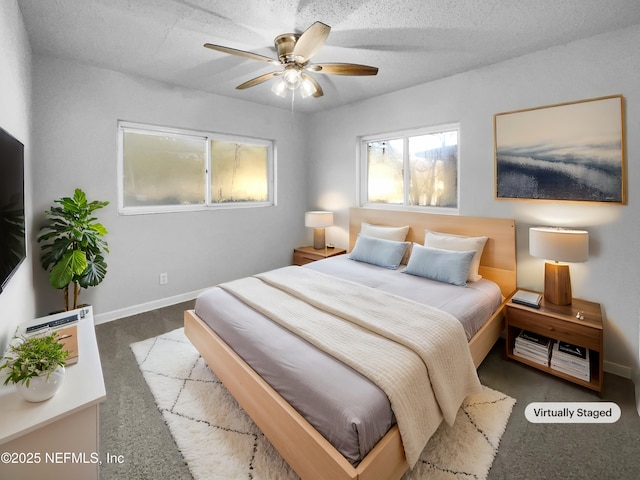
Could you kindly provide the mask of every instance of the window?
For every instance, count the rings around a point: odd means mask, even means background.
[[[167,212],[221,207],[262,206],[275,204],[274,171],[274,141],[244,138],[212,133],[163,128],[124,122],[119,123],[119,148],[120,212],[125,214]]]
[[[361,204],[396,205],[458,209],[458,150],[459,124],[454,124],[419,130],[363,138],[361,146]]]

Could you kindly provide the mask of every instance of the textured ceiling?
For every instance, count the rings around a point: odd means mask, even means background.
[[[206,49],[202,45],[207,42],[275,57],[273,39],[281,33],[302,32],[317,20],[330,25],[332,30],[324,46],[313,58],[313,63],[332,62],[358,63],[380,67],[376,77],[358,77],[314,75],[326,93],[320,98],[295,99],[295,110],[308,112],[328,109],[494,63],[553,46],[640,23],[640,0],[247,0],[18,0],[34,53],[52,55],[199,90],[289,109],[292,99],[276,97],[270,90],[271,81],[242,91],[234,89],[238,84],[275,69],[271,65]]]

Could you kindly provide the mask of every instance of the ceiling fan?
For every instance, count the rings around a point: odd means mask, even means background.
[[[281,77],[277,83],[272,87],[272,91],[283,98],[289,90],[293,91],[299,88],[303,98],[312,95],[317,98],[323,95],[322,89],[318,82],[306,72],[334,75],[343,75],[364,76],[377,74],[378,68],[365,65],[346,63],[333,63],[311,64],[310,60],[324,44],[330,32],[331,27],[321,22],[316,22],[301,34],[292,33],[282,34],[276,37],[274,41],[278,56],[276,59],[250,52],[223,46],[206,43],[204,47],[225,53],[239,56],[272,64],[283,68],[279,70],[264,74],[240,84],[236,88],[242,90],[262,83],[276,77]]]

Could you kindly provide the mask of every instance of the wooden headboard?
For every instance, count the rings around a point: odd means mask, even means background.
[[[511,294],[516,288],[516,259],[515,220],[507,219],[436,214],[419,212],[361,208],[351,208],[349,219],[349,252],[353,247],[363,222],[379,225],[394,226],[410,226],[406,241],[423,244],[426,229],[444,233],[471,236],[484,236],[488,237],[481,259],[479,271],[480,275],[497,283],[505,297]]]

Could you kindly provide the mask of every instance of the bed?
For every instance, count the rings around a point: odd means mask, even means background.
[[[244,356],[238,355],[207,322],[192,310],[185,312],[185,333],[228,389],[284,458],[302,478],[335,479],[385,479],[400,478],[408,466],[399,429],[393,424],[364,456],[356,462],[346,457],[280,394],[272,387],[273,379],[265,380],[246,362],[247,352],[241,350]],[[493,282],[504,298],[515,290],[515,226],[512,220],[426,214],[420,213],[355,208],[350,210],[350,251],[353,247],[363,222],[378,225],[410,227],[405,240],[420,244],[424,242],[425,229],[459,235],[488,237],[480,262],[479,272],[485,280]],[[475,367],[480,364],[503,330],[502,303],[498,301],[486,321],[470,335],[469,347]],[[310,267],[326,274],[334,274],[333,269],[343,269],[341,262],[353,262],[343,257],[332,262],[317,262]],[[200,315],[207,317],[206,309],[201,308]],[[238,316],[238,311],[231,311],[230,316]],[[214,294],[219,295],[219,289],[212,289]],[[394,278],[387,283],[394,284]],[[366,273],[357,275],[368,277]]]

